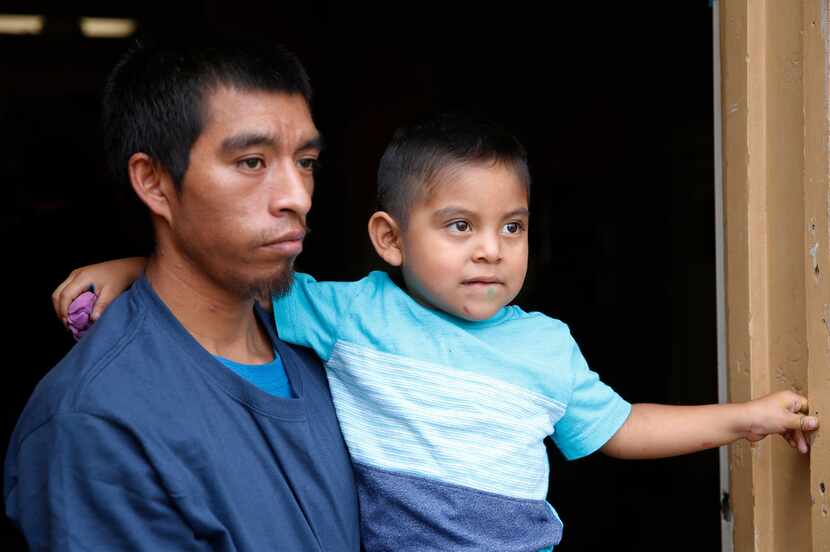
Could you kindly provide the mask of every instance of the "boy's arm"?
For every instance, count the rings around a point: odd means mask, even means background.
[[[689,453],[729,444],[741,438],[755,442],[770,434],[781,434],[789,444],[803,453],[807,453],[809,449],[804,433],[818,429],[818,420],[814,417],[805,415],[809,412],[807,399],[789,391],[782,391],[745,403],[704,405],[700,406],[675,406],[652,404],[633,404],[629,418],[601,450],[612,457],[631,459],[659,458]]]
[[[328,359],[339,334],[343,329],[343,320],[355,307],[353,298],[365,285],[363,281],[353,282],[317,282],[312,276],[302,273],[295,273],[291,287],[287,292],[273,298],[273,312],[279,337],[286,342],[312,348],[322,360]]]
[[[69,307],[73,300],[92,287],[97,297],[91,316],[92,320],[96,320],[104,310],[117,296],[131,285],[135,280],[139,278],[146,265],[147,259],[143,257],[131,257],[90,265],[74,270],[70,274],[55,290],[52,295],[53,307],[58,317],[63,321],[64,325],[68,324]]]

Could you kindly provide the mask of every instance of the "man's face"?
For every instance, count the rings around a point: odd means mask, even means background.
[[[174,245],[196,269],[223,288],[245,297],[252,297],[269,291],[280,292],[290,283],[294,258],[301,252],[314,183],[313,170],[320,152],[319,134],[313,123],[307,103],[301,95],[256,91],[244,91],[221,86],[205,98],[203,131],[191,149],[189,165],[182,182],[182,192],[171,203],[171,231]]]
[[[527,232],[529,215],[527,189],[513,168],[500,164],[457,166],[440,175],[433,191],[413,206],[407,225],[401,236],[403,253],[402,273],[410,293],[420,302],[468,320],[486,320],[514,299],[521,289],[527,270],[528,248]]]

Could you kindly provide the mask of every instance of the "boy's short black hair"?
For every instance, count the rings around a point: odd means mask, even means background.
[[[128,159],[139,151],[146,154],[168,171],[179,191],[189,164],[190,149],[202,132],[206,113],[205,100],[213,90],[221,86],[246,90],[301,94],[310,105],[312,92],[307,73],[297,57],[282,46],[259,42],[188,37],[187,41],[153,40],[139,40],[123,55],[109,75],[104,91],[102,105],[102,130],[105,152],[112,174],[120,181],[128,181]]]
[[[378,170],[377,189],[378,208],[389,213],[400,225],[406,225],[411,206],[438,184],[443,170],[465,164],[504,164],[514,169],[529,194],[530,182],[526,150],[516,136],[492,121],[456,114],[444,113],[397,130],[382,156]]]

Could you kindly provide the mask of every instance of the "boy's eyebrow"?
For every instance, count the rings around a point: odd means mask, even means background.
[[[453,206],[449,206],[436,210],[433,214],[433,218],[440,219],[450,218],[456,216],[469,216],[473,214],[470,210],[461,207]]]
[[[524,207],[522,208],[516,209],[506,214],[503,218],[529,218],[530,213],[528,208]]]
[[[474,216],[473,212],[462,207],[454,206],[449,206],[437,210],[433,213],[433,217],[437,219],[444,219],[456,216]],[[503,218],[529,218],[529,209],[525,207],[522,207],[509,212],[504,215]]]

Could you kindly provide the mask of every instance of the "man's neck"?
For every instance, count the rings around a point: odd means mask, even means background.
[[[272,346],[266,332],[259,324],[253,311],[254,299],[241,297],[221,287],[185,262],[169,262],[151,256],[145,270],[145,275],[156,293],[179,321],[204,348],[213,355],[220,356],[242,363],[253,364],[268,362],[273,359]]]

